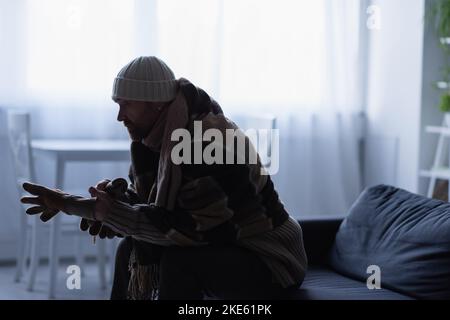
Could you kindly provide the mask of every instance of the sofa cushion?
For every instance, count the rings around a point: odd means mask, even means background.
[[[361,194],[351,208],[349,214],[340,227],[336,236],[335,242],[330,252],[329,263],[334,269],[343,274],[365,282],[369,274],[366,273],[368,265],[376,265],[380,267],[381,275],[381,287],[391,289],[417,298],[430,299],[450,299],[450,204],[439,200],[431,199],[390,186],[384,185],[379,185],[367,189]]]
[[[312,266],[308,270],[300,289],[291,295],[289,299],[304,300],[407,300],[412,298],[389,290],[384,288],[380,289],[375,289],[369,290],[365,282],[357,281],[341,275],[326,267]]]

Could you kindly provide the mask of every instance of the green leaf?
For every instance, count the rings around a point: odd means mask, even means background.
[[[450,110],[450,95],[446,93],[446,94],[443,95],[442,94],[440,103],[439,108],[442,112],[449,112]]]

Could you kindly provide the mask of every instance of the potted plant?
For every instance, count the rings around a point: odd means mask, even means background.
[[[443,90],[440,98],[439,109],[446,114],[446,118],[450,118],[450,66],[449,62],[450,52],[450,0],[433,0],[426,3],[430,6],[428,7],[426,19],[429,25],[431,25],[438,37],[442,48],[446,56],[446,63],[442,68],[442,79],[436,83],[436,88]]]
[[[439,107],[439,108],[442,112],[446,113],[450,112],[450,67],[444,67],[442,71],[442,80],[436,83],[436,87],[439,89],[444,90],[440,98]]]
[[[430,24],[432,24],[434,30],[436,31],[441,43],[445,49],[448,49],[447,44],[450,44],[450,0],[434,0],[426,3],[430,6],[427,12],[427,19]]]

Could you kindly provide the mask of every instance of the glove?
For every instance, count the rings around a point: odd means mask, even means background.
[[[126,193],[128,188],[128,183],[125,179],[121,178],[117,178],[107,184],[104,191],[111,195],[114,199],[119,200],[124,202],[128,202],[127,201]]]
[[[66,214],[79,216],[86,219],[95,220],[94,214],[95,212],[95,199],[88,199],[83,197],[71,195],[60,190],[47,188],[41,185],[25,182],[23,185],[24,190],[35,196],[35,197],[26,196],[21,198],[21,202],[27,204],[32,204],[37,205],[27,209],[26,213],[31,215],[40,214],[40,219],[45,222],[51,219],[60,211],[66,212]]]
[[[99,235],[98,236],[102,239],[106,238],[111,239],[115,237],[123,238],[123,235],[120,234],[112,230],[112,229],[98,221],[93,221],[83,218],[82,218],[80,222],[80,230],[84,231],[88,231],[90,235],[95,236]]]
[[[127,198],[125,194],[127,190],[128,186],[128,182],[122,178],[118,178],[111,181],[107,179],[101,181],[96,185],[95,189],[103,190],[117,200],[126,202]],[[124,236],[118,233],[117,233],[107,226],[98,221],[93,221],[83,218],[82,218],[80,222],[80,230],[84,231],[88,231],[90,235],[94,236],[98,236],[102,239],[107,238],[111,239],[116,236],[122,238]]]

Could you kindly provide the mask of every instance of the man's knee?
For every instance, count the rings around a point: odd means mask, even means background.
[[[129,258],[131,254],[132,248],[132,242],[131,238],[125,238],[120,241],[120,242],[117,248],[116,253],[116,263],[125,263],[125,261],[128,265]]]
[[[122,300],[127,299],[128,284],[130,276],[128,268],[129,260],[131,254],[132,246],[132,242],[131,238],[123,238],[120,242],[117,248],[115,262],[114,280],[112,289],[111,294],[111,300]]]

